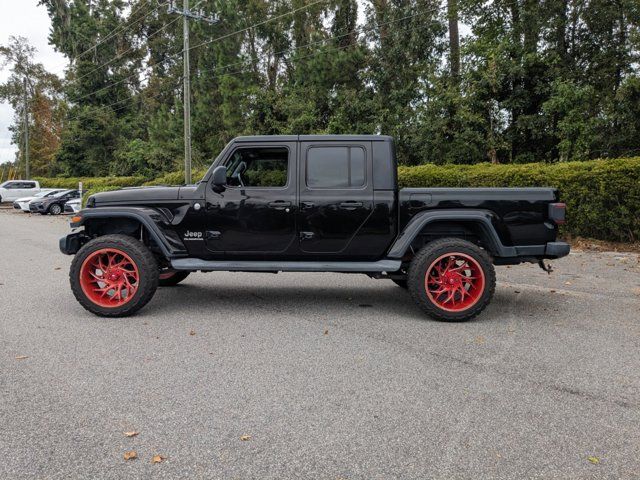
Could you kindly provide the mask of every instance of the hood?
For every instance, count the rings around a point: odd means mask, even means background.
[[[177,186],[173,187],[160,186],[162,187],[139,187],[127,188],[111,191],[97,193],[91,196],[87,202],[88,207],[122,204],[141,204],[157,202],[175,201],[182,197],[181,191],[196,189],[192,186],[182,187]]]

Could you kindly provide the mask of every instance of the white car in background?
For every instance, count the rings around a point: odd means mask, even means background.
[[[81,210],[82,199],[81,198],[78,198],[67,201],[64,206],[64,213],[76,213]]]
[[[19,198],[13,202],[13,208],[22,210],[24,212],[29,213],[29,203],[33,200],[50,196],[56,193],[63,191],[65,189],[54,189],[51,188],[47,189],[41,189],[40,192],[35,194],[31,196]]]
[[[15,201],[16,199],[31,195],[31,196],[36,194],[41,191],[39,182],[31,180],[8,180],[0,184],[0,202]]]

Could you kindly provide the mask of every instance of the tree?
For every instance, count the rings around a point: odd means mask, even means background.
[[[635,0],[370,0],[333,0],[317,3],[306,0],[233,0],[225,1],[203,0],[199,6],[222,17],[218,25],[191,21],[191,83],[193,164],[208,165],[230,138],[242,134],[375,133],[394,135],[400,161],[405,164],[550,161],[629,154],[638,149],[638,84],[640,76],[640,4]],[[62,97],[69,108],[55,156],[63,172],[152,174],[180,168],[182,156],[182,34],[179,19],[151,0],[91,0],[40,0],[52,17],[51,43],[70,60]]]
[[[26,167],[22,161],[24,157],[24,99],[25,95],[24,84],[26,79],[29,121],[29,138],[30,169],[32,175],[48,175],[54,172],[54,157],[59,145],[66,105],[62,98],[62,83],[58,77],[46,71],[42,64],[34,63],[33,58],[36,51],[28,42],[26,38],[11,36],[8,44],[0,47],[1,68],[9,67],[11,72],[7,80],[0,85],[0,101],[7,102],[11,105],[15,113],[13,123],[10,127],[13,144],[21,146],[20,165],[21,170]]]

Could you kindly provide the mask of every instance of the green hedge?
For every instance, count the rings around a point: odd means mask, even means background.
[[[431,164],[413,167],[402,167],[398,169],[400,187],[511,187],[548,186],[558,188],[562,199],[568,206],[568,223],[563,229],[563,235],[579,236],[616,241],[638,241],[640,237],[640,157],[634,158],[548,164],[541,163],[506,165],[494,165],[490,164],[437,166]],[[112,190],[127,186],[150,185],[178,185],[184,183],[183,172],[168,173],[151,181],[142,177],[73,178],[38,179],[43,187],[77,188],[78,181],[82,180],[88,195],[101,191]],[[201,179],[206,170],[195,170],[192,175],[195,181]]]
[[[635,158],[568,162],[552,164],[539,163],[514,165],[502,165],[480,164],[468,166],[451,165],[445,166],[428,165],[399,168],[399,183],[401,187],[511,187],[548,186],[558,188],[562,201],[567,203],[568,224],[563,228],[563,234],[617,241],[638,241],[640,237],[640,157]]]
[[[118,186],[122,187],[139,186],[148,179],[142,176],[123,176],[121,177],[67,177],[45,178],[39,177],[33,178],[40,183],[43,188],[60,188],[73,189],[78,188],[79,182],[83,182],[83,191],[109,186]]]
[[[145,183],[145,185],[183,185],[185,182],[184,175],[184,171],[178,172],[171,172],[159,177]],[[207,170],[208,169],[199,169],[197,168],[192,170],[192,181],[197,182],[201,180],[204,176]]]

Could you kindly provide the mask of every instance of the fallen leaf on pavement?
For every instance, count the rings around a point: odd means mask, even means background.
[[[137,458],[137,452],[132,450],[133,451],[128,451],[124,453],[124,459],[127,460],[132,460]]]
[[[566,284],[564,285],[572,285],[572,282],[568,281],[564,283]]]
[[[132,431],[128,432],[124,432],[124,435],[127,437],[134,437],[138,435],[140,433],[137,431]]]
[[[598,457],[593,456],[589,456],[588,459],[589,462],[593,464],[598,464],[600,461]]]
[[[189,333],[189,335],[193,336],[197,334],[196,333],[194,330],[191,330]]]
[[[251,439],[251,437],[252,436],[244,434],[246,435],[241,435],[240,438],[241,441],[247,441]]]
[[[14,358],[17,360],[23,360],[29,358],[28,356],[23,355],[19,355]]]
[[[324,332],[324,335],[328,335],[329,331],[327,328]]]
[[[152,459],[152,463],[160,463],[167,458],[161,455],[154,455]]]
[[[62,268],[60,267],[55,267],[54,270],[59,270]]]

